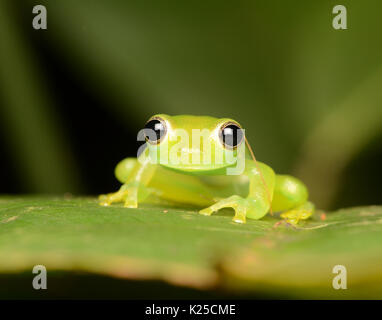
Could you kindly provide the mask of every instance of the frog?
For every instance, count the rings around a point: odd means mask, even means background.
[[[259,220],[268,214],[278,213],[286,222],[296,225],[301,221],[309,218],[315,212],[315,206],[309,199],[308,189],[302,181],[290,175],[278,174],[267,164],[257,161],[245,135],[245,129],[235,120],[228,118],[218,118],[210,116],[156,114],[149,119],[140,133],[143,144],[137,157],[128,157],[119,162],[115,168],[115,176],[122,185],[118,191],[98,196],[100,205],[109,206],[115,203],[122,203],[125,208],[138,208],[140,204],[151,203],[187,205],[198,208],[199,214],[209,216],[224,208],[231,208],[235,211],[232,219],[233,223],[246,223],[247,219]],[[195,132],[203,132],[201,145],[199,138],[194,139]]]

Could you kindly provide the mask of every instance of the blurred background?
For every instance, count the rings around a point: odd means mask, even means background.
[[[277,172],[293,174],[304,180],[310,190],[312,200],[323,210],[355,205],[382,204],[382,37],[382,2],[377,0],[353,1],[242,0],[238,1],[206,0],[200,1],[158,0],[74,0],[28,1],[0,0],[0,193],[15,194],[56,194],[93,195],[112,191],[120,187],[113,174],[114,166],[124,157],[135,156],[138,145],[136,134],[150,116],[156,113],[209,115],[219,117],[232,117],[242,124],[258,159],[272,166]],[[33,30],[32,25],[32,7],[39,3],[47,7],[48,30]],[[338,4],[346,5],[348,30],[336,30],[332,28],[333,7]]]

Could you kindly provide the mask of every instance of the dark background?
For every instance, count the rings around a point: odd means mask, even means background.
[[[380,36],[382,7],[379,1],[340,1],[348,9],[348,30],[332,29],[332,8],[338,2],[328,1],[104,1],[98,0],[15,1],[1,0],[0,15],[0,193],[14,194],[38,193],[92,195],[114,191],[119,185],[113,174],[114,166],[126,156],[135,156],[138,145],[136,134],[150,116],[156,113],[181,114],[203,114],[221,117],[231,117],[242,123],[259,159],[271,165],[277,172],[294,174],[306,182],[318,207],[331,209],[346,206],[373,204],[382,204],[381,190],[382,128],[382,45]],[[32,29],[32,7],[37,4],[46,5],[48,13],[48,30]]]

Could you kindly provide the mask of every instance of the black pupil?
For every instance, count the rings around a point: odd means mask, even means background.
[[[154,119],[152,120],[150,120],[145,126],[145,130],[144,132],[147,139],[153,142],[155,142],[161,139],[165,133],[165,128],[163,124],[160,120]]]
[[[231,147],[235,147],[242,141],[243,137],[243,133],[240,127],[237,126],[233,124],[232,124],[225,127],[224,128],[222,132],[222,138],[224,145]]]

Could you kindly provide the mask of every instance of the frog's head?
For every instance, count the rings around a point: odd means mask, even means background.
[[[159,114],[151,117],[147,122],[145,126],[144,132],[151,160],[166,167],[186,172],[198,172],[215,171],[235,165],[244,148],[244,132],[239,123],[234,120],[227,118],[217,118],[206,116],[197,116],[187,115],[171,116],[163,114]]]

